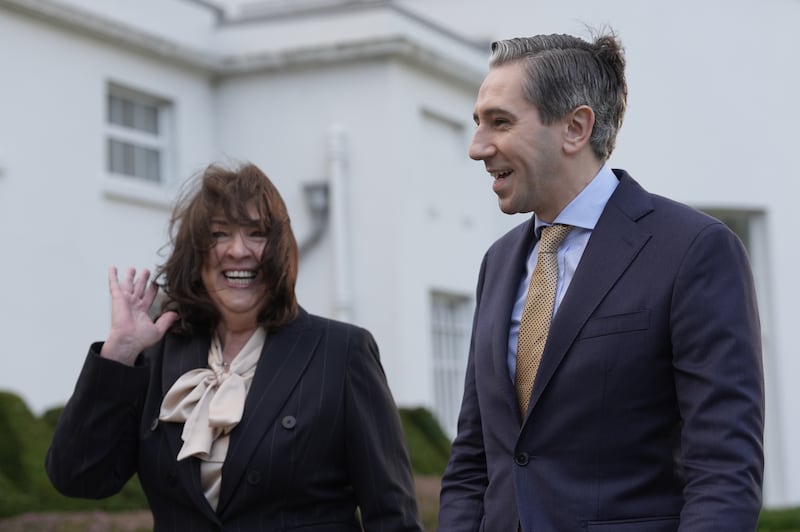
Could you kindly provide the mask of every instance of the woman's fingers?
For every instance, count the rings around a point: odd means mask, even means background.
[[[134,285],[134,279],[136,271],[135,268],[128,268],[125,273],[119,285],[121,292],[129,294],[133,293]]]
[[[107,275],[109,290],[112,296],[119,290],[119,285],[117,275],[117,270],[115,266],[109,266]]]
[[[148,283],[143,297],[143,303],[147,306],[148,310],[155,300],[158,293],[159,287],[155,281],[151,281],[153,282]]]
[[[171,326],[178,318],[178,314],[173,311],[168,311],[163,314],[156,320],[155,325],[159,331],[161,337],[162,337]]]
[[[151,273],[146,268],[141,270],[140,275],[136,277],[136,269],[131,267],[127,269],[124,276],[120,282],[116,266],[110,266],[108,272],[109,287],[112,292],[117,291],[130,294],[141,299],[144,295],[148,285],[147,282]]]
[[[156,297],[158,288],[155,282],[149,282],[150,276],[150,271],[145,268],[140,271],[138,277],[136,268],[127,268],[121,281],[116,266],[110,266],[108,272],[108,276],[109,290],[113,298],[122,298],[128,301],[130,305],[138,306],[142,305],[148,308],[152,304]]]
[[[135,280],[132,287],[133,295],[136,299],[143,299],[147,293],[148,285],[148,281],[150,276],[150,272],[146,269],[142,269],[139,275]],[[135,269],[131,269],[133,270],[135,277]]]

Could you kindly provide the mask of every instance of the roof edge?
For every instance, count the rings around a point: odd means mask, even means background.
[[[141,53],[203,71],[214,77],[222,77],[257,72],[276,72],[291,68],[331,65],[340,63],[385,58],[398,58],[439,73],[458,82],[478,86],[486,72],[475,66],[461,61],[455,61],[424,45],[403,35],[398,35],[336,43],[329,46],[313,46],[252,54],[239,54],[222,56],[170,40],[149,32],[70,6],[58,3],[52,0],[0,0],[0,8],[6,7],[12,10],[55,25],[79,32],[100,40],[128,47]]]

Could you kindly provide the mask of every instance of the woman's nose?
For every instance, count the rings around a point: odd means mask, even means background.
[[[247,241],[241,230],[235,230],[232,235],[228,251],[231,255],[239,257],[248,255],[252,252],[247,245]]]

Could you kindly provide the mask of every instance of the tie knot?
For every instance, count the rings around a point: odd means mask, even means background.
[[[559,246],[566,236],[572,230],[573,226],[561,224],[554,224],[556,225],[547,226],[542,229],[539,247],[539,253],[556,253]]]

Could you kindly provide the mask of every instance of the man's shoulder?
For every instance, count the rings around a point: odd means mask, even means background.
[[[642,218],[646,220],[649,217],[656,220],[664,220],[684,226],[703,226],[720,222],[708,214],[687,204],[672,198],[648,191],[625,170],[615,169],[614,172],[620,180],[620,185],[610,201],[628,209],[633,203],[639,206],[646,205],[646,212]]]
[[[489,249],[489,252],[498,248],[503,249],[509,246],[517,243],[520,239],[525,237],[527,231],[532,230],[533,219],[531,217],[513,227],[493,242]]]

